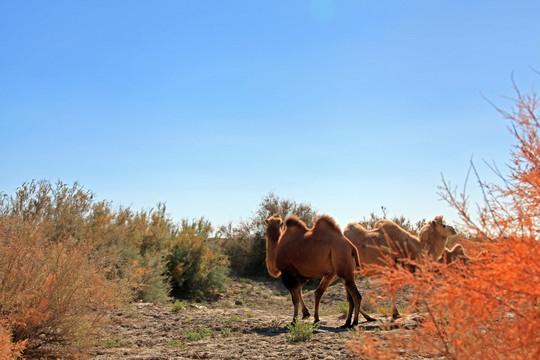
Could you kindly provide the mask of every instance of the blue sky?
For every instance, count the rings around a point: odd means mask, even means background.
[[[540,68],[540,1],[335,1],[327,0],[267,1],[0,1],[0,123],[2,131],[0,191],[10,194],[25,181],[40,179],[77,181],[103,199],[136,209],[149,209],[162,200],[175,220],[205,216],[216,226],[250,217],[262,198],[271,191],[282,197],[309,203],[320,212],[334,216],[342,227],[386,206],[390,215],[403,215],[414,221],[443,214],[452,222],[457,216],[436,194],[442,174],[456,185],[462,186],[472,155],[484,180],[494,177],[481,161],[495,161],[502,169],[508,161],[512,140],[506,128],[508,124],[480,94],[507,110],[512,103],[503,96],[513,96],[511,74],[521,89],[527,92],[539,77],[529,67]]]

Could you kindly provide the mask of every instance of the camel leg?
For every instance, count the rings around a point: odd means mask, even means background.
[[[298,318],[298,306],[301,299],[301,289],[299,285],[293,289],[290,290],[292,300],[294,309],[293,322],[296,322]]]
[[[401,317],[401,316],[398,311],[396,305],[396,296],[397,290],[394,290],[392,287],[391,292],[392,310],[392,321],[393,321]]]
[[[311,315],[305,304],[303,300],[302,293],[302,289],[303,285],[308,281],[306,280],[300,284],[299,297],[300,304],[302,309],[303,317],[302,317],[303,319],[307,318]]]
[[[289,290],[293,304],[294,312],[293,319],[293,323],[297,321],[298,317],[298,307],[301,297],[301,285],[296,277],[286,272],[282,272],[282,280],[286,288]]]
[[[322,296],[332,282],[337,278],[333,275],[331,276],[327,276],[323,277],[319,285],[315,291],[315,309],[314,322],[317,323],[320,321],[319,314],[319,307]]]
[[[359,311],[368,322],[376,321],[378,319],[373,318],[370,316],[360,307]]]
[[[348,293],[348,296],[351,296],[352,298],[354,309],[354,319],[351,325],[348,320],[345,325],[350,324],[349,326],[354,326],[358,324],[358,318],[360,309],[361,299],[362,298],[356,287],[354,280],[354,279],[350,280],[344,280],[344,283]],[[351,302],[349,302],[349,309],[351,306]],[[351,319],[346,319],[349,320]]]
[[[352,297],[350,294],[348,289],[346,287],[346,292],[348,304],[349,304],[347,318],[345,324],[340,328],[350,328],[351,326],[352,315],[354,308],[354,302]]]

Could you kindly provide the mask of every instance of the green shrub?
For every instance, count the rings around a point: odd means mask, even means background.
[[[187,309],[186,308],[183,302],[178,300],[176,300],[173,305],[172,310],[176,312],[183,310]]]
[[[308,341],[312,339],[314,335],[314,330],[318,329],[320,325],[318,323],[314,324],[306,322],[298,321],[295,317],[295,321],[287,325],[287,330],[286,337],[289,342],[299,342]]]
[[[187,342],[188,341],[199,341],[211,336],[213,333],[213,331],[209,329],[203,328],[202,328],[195,332],[189,330],[185,330],[184,334],[185,334]]]
[[[179,340],[177,339],[170,339],[166,344],[167,347],[174,348],[184,348],[185,346],[185,344]]]
[[[228,268],[228,262],[226,257],[219,252],[211,249],[212,243],[210,236],[212,229],[211,224],[203,219],[191,222],[187,220],[183,220],[179,229],[175,236],[171,239],[169,253],[167,258],[168,262],[168,269],[172,282],[174,290],[178,296],[194,298],[200,298],[210,296],[218,292],[223,290],[227,278]]]
[[[106,210],[105,214],[111,214],[113,219],[108,231],[104,231],[101,241],[103,244],[102,249],[110,253],[114,259],[112,266],[114,275],[126,280],[131,288],[134,298],[145,302],[162,303],[169,301],[170,283],[167,275],[166,258],[168,250],[168,244],[175,231],[175,226],[166,214],[166,210],[164,204],[158,204],[156,208],[148,211],[134,212],[128,208],[119,210],[115,213],[110,208]],[[99,224],[105,222],[98,217],[95,221]]]

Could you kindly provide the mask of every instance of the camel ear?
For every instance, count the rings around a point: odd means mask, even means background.
[[[266,226],[267,225],[268,225],[269,222],[267,218],[265,221]]]

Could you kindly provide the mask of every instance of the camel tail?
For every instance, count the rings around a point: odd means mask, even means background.
[[[353,245],[351,243],[352,251],[352,255],[355,261],[356,267],[359,271],[361,266],[360,264],[360,261],[359,252],[357,248]]]

